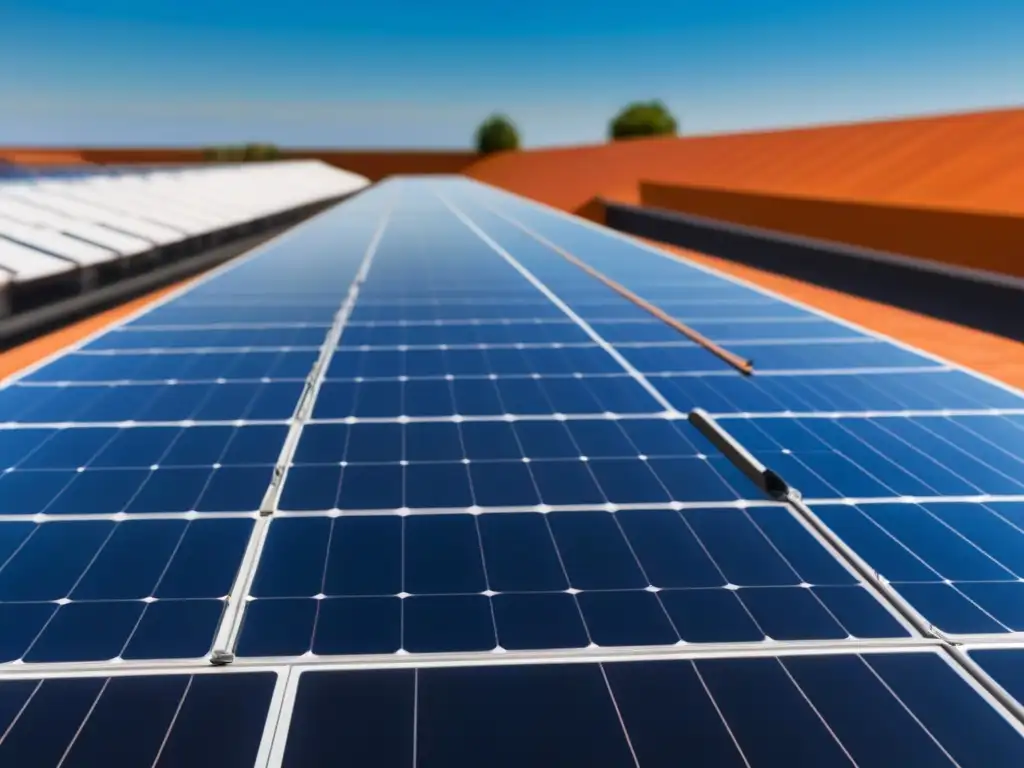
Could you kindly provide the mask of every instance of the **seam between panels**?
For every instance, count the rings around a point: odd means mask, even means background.
[[[320,349],[320,353],[308,376],[275,467],[273,476],[260,505],[259,518],[255,524],[216,636],[210,658],[211,662],[221,664],[233,661],[248,596],[268,533],[270,519],[277,510],[280,495],[305,424],[309,421],[332,355],[343,332],[347,321],[358,299],[360,290],[368,274],[391,216],[393,204],[385,208],[343,302]]]
[[[444,205],[467,227],[560,310],[572,320],[619,364],[621,368],[639,383],[656,402],[664,408],[664,415],[675,415],[679,412],[650,382],[647,377],[626,360],[616,349],[568,306],[557,294],[525,267],[511,254],[492,238],[463,211],[439,193],[435,193]]]
[[[987,695],[1005,709],[1013,721],[1014,726],[1024,735],[1024,705],[1010,694],[976,662],[970,657],[969,652],[961,648],[959,643],[944,646],[946,660],[963,676],[971,683],[982,689],[983,695]],[[985,650],[999,649],[1000,645],[998,641],[981,642],[978,646]]]
[[[278,768],[282,764],[298,688],[301,678],[301,669],[293,665],[289,665],[280,673],[278,687],[271,702],[256,762],[254,768]]]
[[[560,210],[487,185],[481,185],[493,190],[500,196],[507,197],[556,217],[622,242],[632,247],[686,266],[717,278],[728,284],[738,285],[807,312],[813,316],[833,322],[936,362],[948,370],[955,370],[1014,395],[1024,396],[1024,390],[1013,386],[944,357],[924,350],[886,334],[834,315],[827,311],[709,266],[666,251],[660,247],[618,231],[572,215]],[[927,636],[937,637],[952,663],[965,675],[971,678],[1003,707],[1019,723],[1024,723],[1024,706],[1005,694],[978,665],[959,649],[959,644],[942,633],[890,587],[879,579],[869,578],[868,583],[878,582],[878,591],[890,607],[904,615],[909,608],[910,615],[906,618]],[[873,572],[860,557],[837,536],[822,533],[822,537],[830,542],[846,563],[858,571],[865,570],[870,577]],[[795,504],[790,504],[797,516],[812,527],[825,526],[798,498]],[[980,644],[986,647],[999,647],[1000,640],[993,638]]]

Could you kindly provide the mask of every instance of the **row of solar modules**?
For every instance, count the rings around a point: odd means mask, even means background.
[[[1015,768],[1021,764],[1021,735],[992,702],[942,651],[927,650],[767,655],[759,657],[388,669],[352,671],[311,668],[188,672],[142,675],[120,672],[0,681],[0,762],[21,766],[219,766],[241,768],[266,765],[301,768],[347,765],[379,768],[552,765],[574,768],[689,765],[711,768],[768,768],[772,766],[823,766]],[[1024,650],[968,649],[967,654],[1013,694],[1024,695]]]
[[[838,557],[836,547],[792,510],[770,500],[678,416],[678,404],[629,366],[630,340],[613,343],[595,331],[586,341],[552,341],[525,335],[571,317],[577,329],[631,326],[626,303],[568,269],[533,236],[521,240],[476,202],[497,194],[454,181],[388,183],[296,231],[238,267],[29,375],[0,394],[7,470],[0,479],[6,559],[0,574],[4,658],[32,663],[197,658],[209,653],[215,632],[244,662],[253,656],[300,664],[308,656],[408,661],[437,652],[485,663],[496,652],[546,652],[583,661],[591,651],[737,643],[746,651],[810,639],[853,652],[875,642],[933,643],[885,599],[885,592]],[[677,720],[680,711],[702,712],[706,764],[1012,765],[1020,762],[1020,738],[1007,718],[938,653],[296,674],[287,765],[333,764],[348,746],[353,763],[646,764],[700,750]],[[794,370],[762,368],[751,382],[716,368],[710,354],[663,343],[661,360],[704,387],[691,392],[691,404],[720,411],[744,442],[766,450],[736,425],[775,429],[771,464],[788,457],[829,489],[815,509],[854,523],[843,534],[867,559],[904,552],[904,563],[924,563],[905,588],[921,587],[913,603],[924,614],[947,607],[950,594],[989,589],[989,610],[1012,619],[1015,602],[996,593],[1017,577],[953,584],[939,568],[955,567],[961,551],[1001,545],[997,558],[1012,569],[1021,531],[1013,525],[1014,503],[938,500],[935,484],[957,471],[974,489],[1014,475],[1014,413],[938,413],[954,396],[959,408],[1006,408],[1011,393],[906,351],[915,365],[841,366],[849,344],[834,322],[819,351],[829,365]],[[660,286],[680,302],[679,313],[731,307],[717,318],[762,326],[774,313],[810,314],[666,260],[674,268],[646,286]],[[920,434],[870,447],[892,423],[920,429],[941,448],[935,429],[960,429],[1001,475],[964,462],[964,453],[937,451],[905,475],[891,469]],[[824,398],[840,398],[844,377],[860,382],[844,402],[859,414],[790,417],[775,397],[807,397],[829,376]],[[386,336],[401,328],[470,334],[493,325],[509,331],[502,341],[472,341],[474,355],[451,356],[450,337],[414,346]],[[146,359],[164,373],[174,356],[186,367],[170,380],[100,376],[92,366]],[[251,766],[264,720],[250,717],[224,760]],[[619,249],[634,264],[631,284],[653,256],[604,235],[576,252],[595,254]],[[199,739],[195,715],[151,727],[163,751],[185,738]],[[254,521],[278,463],[291,465],[271,516]],[[369,252],[374,258],[354,307],[341,301]],[[538,737],[475,738],[468,722]],[[915,403],[930,415],[909,417],[884,404],[927,393]],[[352,729],[324,728],[315,713],[342,709]],[[927,505],[896,497],[900,485],[919,480]],[[251,585],[237,576],[254,541],[260,543]],[[75,761],[96,758],[74,738],[60,749]],[[762,338],[764,349],[801,346],[800,337]],[[159,694],[191,714],[203,699]],[[82,693],[86,712],[108,712],[103,697]],[[92,717],[68,717],[68,729],[92,734]],[[310,411],[294,419],[303,392],[315,380]],[[523,203],[531,225],[558,220]],[[357,360],[385,352],[370,376]],[[271,708],[282,683],[262,682]],[[921,525],[952,512],[951,526]],[[708,398],[722,386],[729,394],[712,407]],[[364,690],[387,691],[367,707]],[[606,726],[607,713],[618,711],[618,731]],[[738,292],[706,303],[705,292]],[[864,486],[862,480],[881,474],[882,486]],[[758,730],[775,701],[771,727]]]
[[[714,341],[753,356],[757,372],[752,378],[699,376],[707,387],[687,389],[687,398],[673,397],[656,374],[648,379],[677,407],[685,405],[719,412],[721,426],[753,454],[802,493],[833,542],[861,560],[886,590],[895,590],[925,621],[948,635],[1005,637],[1024,630],[1024,521],[1018,517],[1024,497],[1024,421],[1021,393],[955,369],[926,355],[860,331],[858,344],[796,342],[811,358],[795,370],[781,371],[772,346],[743,349],[735,334],[707,324],[704,330]],[[565,248],[659,306],[680,302],[677,317],[704,311],[682,305],[688,280],[699,283],[690,296],[699,300],[708,292],[727,291],[733,301],[732,319],[754,318],[759,325],[780,311],[806,318],[824,318],[733,281],[718,279],[714,286],[703,284],[711,275],[697,266],[688,267],[620,237],[570,220],[512,196],[462,185],[449,196],[507,248],[539,276],[586,319],[592,289],[577,281],[567,262],[530,260],[527,251],[539,244]],[[859,369],[855,349],[874,349],[886,359],[880,366]],[[853,328],[834,322],[830,335]],[[783,341],[784,357],[792,360],[792,345]],[[840,375],[858,373],[844,388]],[[640,371],[659,370],[639,359]]]
[[[423,299],[388,299],[396,283],[426,295],[461,290],[456,276],[438,287],[430,272],[474,277],[525,303],[538,293],[481,242],[461,238],[454,218],[418,247],[408,236],[418,218],[393,215],[337,350],[325,358],[324,381],[293,455],[255,581],[238,650],[248,656],[564,647],[608,646],[898,636],[908,633],[788,511],[772,503],[684,421],[663,417],[658,400],[631,376],[611,374],[614,359],[598,344],[588,351],[600,369],[571,364],[580,377],[535,365],[526,376],[499,367],[464,369],[440,348],[430,378],[403,381],[398,368],[374,371],[383,378],[357,381],[346,339],[353,330],[391,328],[355,319],[386,306],[416,312]],[[293,412],[327,335],[326,318],[317,325],[159,330],[159,324],[232,308],[257,324],[288,304],[245,303],[245,283],[231,299],[220,286],[249,274],[243,267],[38,370],[0,394],[3,418],[15,423],[5,441],[2,512],[8,516],[249,514],[259,506],[285,444]],[[666,347],[666,352],[702,353],[684,378],[706,386],[676,407],[710,407],[713,393],[779,381],[800,385],[792,393],[843,392],[843,377],[861,384],[847,393],[852,414],[834,418],[748,418],[751,411],[785,411],[793,403],[715,400],[736,436],[799,486],[848,541],[864,541],[864,554],[926,607],[928,595],[969,593],[1011,629],[1019,626],[999,595],[1013,590],[1024,565],[1016,552],[1018,501],[993,499],[985,506],[943,497],[1020,494],[1020,415],[870,415],[870,410],[917,393],[917,407],[933,409],[955,402],[986,408],[1012,394],[960,372],[946,370],[879,374],[695,375],[714,358],[698,349]],[[81,600],[110,601],[109,634],[87,658],[152,658],[168,651],[145,647],[145,631],[126,639],[145,609],[145,622],[210,601],[193,640],[178,639],[181,656],[204,654],[253,527],[250,521],[10,523],[10,602],[22,604],[32,639],[43,625],[64,638],[102,606],[73,607]],[[173,582],[180,555],[220,539],[223,576],[185,590]],[[340,210],[338,222],[361,218],[348,258],[357,258],[373,239],[384,190]],[[67,571],[57,582],[24,585],[17,573],[44,558],[50,538],[68,540]],[[92,366],[142,361],[159,366],[177,359],[195,367],[149,377],[134,369],[94,377]],[[918,567],[899,551],[921,552],[945,533],[956,571],[937,555]],[[74,660],[83,648],[57,652],[43,644],[11,650],[29,660]],[[300,343],[304,351],[222,352],[221,344],[261,344]],[[1004,542],[1001,565],[970,554],[992,537]],[[293,277],[299,294],[328,279],[312,267]],[[949,631],[1005,631],[1000,623],[942,623]],[[950,587],[945,580],[986,564],[977,583]],[[504,350],[486,346],[474,365],[494,365]],[[147,568],[125,569],[123,558],[147,550]],[[300,305],[305,311],[336,310],[336,298]],[[531,352],[567,353],[568,348],[510,350],[529,363]],[[498,517],[458,515],[466,509],[505,510]],[[200,343],[215,344],[205,353],[172,351]],[[914,495],[937,498],[927,506],[903,503]],[[433,259],[416,260],[416,250],[440,247]],[[404,519],[393,510],[445,513]],[[365,627],[357,638],[326,627]],[[912,446],[923,438],[935,443],[926,456]],[[544,323],[499,325],[515,333]],[[524,624],[518,618],[543,613],[550,620]],[[336,510],[367,515],[330,521]],[[528,565],[509,552],[533,551]],[[153,605],[115,603],[165,597]],[[375,552],[372,564],[360,561],[358,552]],[[592,510],[618,508],[616,519]],[[142,349],[121,340],[139,335]],[[704,614],[719,623],[688,622]],[[624,304],[616,298],[594,312]],[[586,542],[601,541],[599,557]]]
[[[0,599],[0,657],[53,662],[129,658],[198,658],[208,653],[254,527],[252,517],[267,489],[305,380],[317,359],[315,351],[290,371],[296,380],[266,384],[257,405],[253,391],[205,384],[205,394],[192,387],[164,386],[173,398],[197,397],[197,404],[214,395],[228,414],[239,407],[260,409],[278,423],[256,428],[199,424],[179,429],[160,449],[155,442],[169,436],[156,427],[94,429],[77,426],[56,430],[27,429],[9,424],[0,429],[0,458],[4,522],[0,522],[0,546],[4,575],[28,587],[30,591]],[[340,209],[321,214],[206,279],[166,306],[193,306],[224,295],[250,295],[255,318],[268,303],[301,303],[310,289],[335,298],[345,295],[377,226],[375,208],[357,196]],[[149,497],[149,510],[163,520],[80,519],[103,514],[112,504],[137,509]],[[62,510],[78,520],[50,525],[24,517],[28,508]],[[9,383],[0,392],[32,402],[45,402],[52,391]],[[105,387],[116,400],[138,402],[146,387]],[[74,586],[88,570],[97,589],[88,598]],[[89,396],[71,386],[58,388],[85,402]],[[110,465],[94,454],[111,446]],[[224,519],[222,514],[244,509],[242,517]],[[95,562],[80,560],[91,547]],[[212,511],[211,519],[191,519]]]
[[[152,170],[141,172],[24,180],[0,180],[0,290],[5,295],[8,312],[43,303],[70,292],[80,292],[125,275],[139,272],[235,238],[274,216],[349,194],[369,184],[365,178],[313,161]]]

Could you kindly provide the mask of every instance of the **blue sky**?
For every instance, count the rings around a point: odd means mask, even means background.
[[[336,0],[1,0],[0,21],[0,144],[173,145],[252,140],[299,146],[467,147],[476,124],[494,110],[507,111],[517,122],[529,147],[602,141],[609,117],[628,100],[658,97],[670,105],[687,133],[707,133],[1024,104],[1024,2],[1017,0],[650,0],[646,3],[604,0]]]

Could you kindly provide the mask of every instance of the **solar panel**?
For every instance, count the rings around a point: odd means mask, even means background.
[[[261,758],[260,740],[279,674],[273,671],[244,674],[100,674],[70,677],[56,676],[43,679],[19,677],[0,680],[0,762],[21,766],[152,766],[217,765],[248,768]]]
[[[980,653],[1022,630],[1018,594],[1024,562],[1024,400],[1020,394],[940,360],[504,193],[462,179],[394,179],[363,193],[132,319],[7,383],[0,391],[0,717],[5,686],[28,673],[50,685],[83,661],[101,686],[106,674],[239,682],[278,668],[260,688],[231,764],[268,766],[373,765],[1020,765],[1024,747],[1014,684]],[[564,251],[755,366],[748,376],[579,268]],[[786,484],[767,485],[754,465],[776,472]],[[95,715],[67,716],[84,735]]]
[[[1013,766],[1020,763],[1020,736],[939,654],[923,652],[703,659],[692,661],[643,661],[591,664],[336,671],[304,670],[299,677],[287,741],[281,752],[285,768],[339,764],[424,767],[459,765],[517,766],[536,763],[565,766],[634,765],[754,766],[759,765]]]

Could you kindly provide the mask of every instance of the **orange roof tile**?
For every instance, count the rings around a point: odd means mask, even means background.
[[[1024,109],[1016,109],[890,121],[730,135],[637,140],[593,146],[504,153],[473,163],[464,174],[574,212],[598,195],[634,203],[639,180],[908,205],[1024,214]]]

